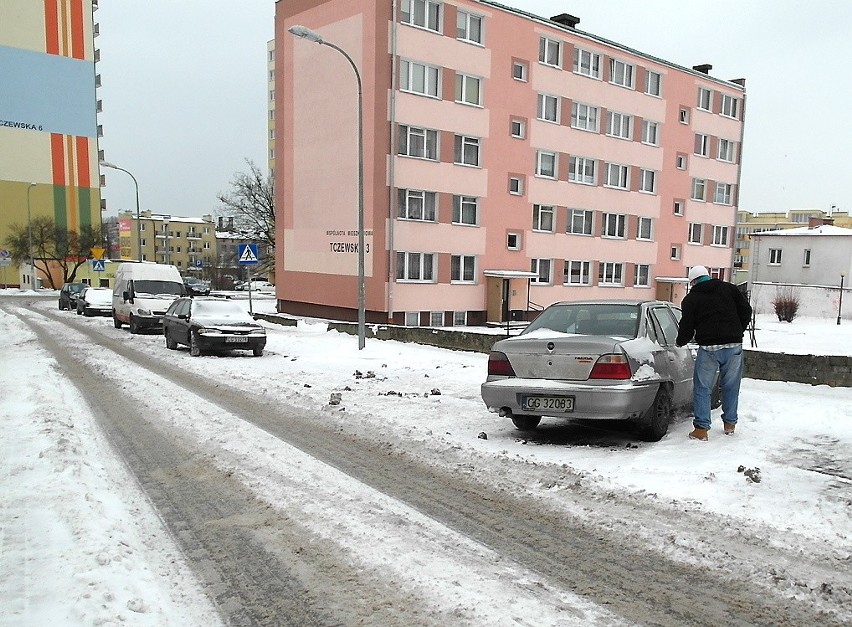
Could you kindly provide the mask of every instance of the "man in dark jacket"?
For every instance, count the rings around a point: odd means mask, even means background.
[[[738,288],[731,283],[711,278],[705,266],[696,266],[691,268],[688,275],[690,290],[682,302],[682,317],[676,342],[681,347],[694,339],[699,344],[693,376],[694,430],[688,435],[692,439],[707,441],[711,423],[710,416],[712,391],[718,370],[720,379],[723,427],[726,435],[733,434],[735,430],[739,390],[744,366],[742,344],[743,336],[751,318],[752,308]]]

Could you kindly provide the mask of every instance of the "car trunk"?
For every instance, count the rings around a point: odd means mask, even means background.
[[[503,346],[494,348],[505,352],[517,377],[575,381],[587,380],[595,363],[601,355],[611,353],[621,353],[614,339],[601,336],[576,336],[561,338],[526,338],[522,336],[508,341]]]

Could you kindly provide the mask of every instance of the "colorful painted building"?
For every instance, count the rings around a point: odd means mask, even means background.
[[[97,86],[94,13],[98,0],[1,0],[0,5],[0,162],[0,249],[12,225],[26,225],[29,216],[50,216],[60,228],[77,231],[82,227],[93,226],[100,228],[101,220],[98,159]]]
[[[688,267],[705,264],[717,276],[731,280],[745,106],[745,79],[725,80],[710,76],[711,65],[684,67],[577,29],[579,19],[566,14],[547,19],[484,0],[301,0],[276,3],[275,60],[277,259],[278,310],[298,314],[354,319],[358,304],[359,162],[363,167],[366,312],[367,322],[437,326],[494,323],[528,316],[528,311],[560,300],[648,297],[679,301],[685,290]],[[363,160],[359,160],[358,78],[363,94]],[[306,38],[296,38],[289,29],[298,25],[311,29]]]

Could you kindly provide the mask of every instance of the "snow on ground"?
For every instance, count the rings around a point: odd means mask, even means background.
[[[266,323],[269,338],[264,358],[207,357],[191,359],[185,350],[174,355],[194,370],[243,383],[271,400],[325,408],[331,420],[344,415],[348,425],[412,450],[458,449],[476,457],[568,466],[586,479],[611,489],[631,492],[687,508],[717,513],[743,525],[764,525],[782,538],[787,530],[833,547],[840,556],[852,554],[852,417],[852,389],[745,379],[743,384],[737,435],[724,438],[716,410],[709,443],[689,441],[690,420],[679,420],[660,443],[645,443],[615,438],[613,445],[543,443],[522,435],[506,420],[486,411],[478,394],[488,356],[373,339],[359,352],[356,337],[327,331],[324,323],[305,320],[295,328]],[[115,459],[78,392],[62,375],[22,322],[0,312],[0,416],[5,426],[0,463],[0,483],[4,496],[0,512],[0,603],[4,608],[0,625],[63,624],[109,624],[160,625],[219,624],[215,611],[199,590],[170,537],[119,460]],[[852,354],[852,322],[838,326],[832,320],[798,319],[790,324],[759,315],[756,334],[758,350],[804,354]],[[128,335],[128,339],[152,354],[165,352],[161,337]],[[212,422],[207,435],[211,441],[233,441],[226,426]],[[273,312],[274,299],[254,298],[253,311]],[[327,406],[331,393],[342,393],[341,408]],[[56,299],[46,297],[35,308],[55,309]],[[545,433],[560,424],[546,419],[541,426]],[[538,486],[544,498],[560,486]],[[112,326],[109,319],[87,319],[88,323]],[[346,482],[340,496],[353,494],[352,482]]]

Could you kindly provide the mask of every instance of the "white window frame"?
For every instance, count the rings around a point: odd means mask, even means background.
[[[680,260],[681,256],[681,248],[680,244],[673,244],[670,249],[670,260]]]
[[[569,164],[568,181],[588,185],[596,185],[597,161],[592,158],[583,157],[572,155],[569,158]]]
[[[455,102],[473,106],[481,107],[483,97],[482,90],[483,82],[480,77],[459,73],[456,74],[455,97]]]
[[[521,233],[517,232],[508,232],[507,235],[506,246],[507,250],[517,251],[522,249],[522,240]],[[514,244],[511,242],[514,238]]]
[[[606,135],[628,140],[632,139],[633,116],[631,115],[611,110],[607,112],[607,128]]]
[[[479,167],[481,160],[481,151],[480,138],[461,135],[456,135],[454,141],[454,164],[475,167]]]
[[[409,311],[404,313],[404,326],[409,327],[420,327],[420,311]]]
[[[399,154],[408,157],[437,161],[439,153],[438,144],[438,134],[436,130],[406,125],[400,125]]]
[[[638,216],[636,239],[642,241],[653,241],[654,233],[654,220],[650,217]]]
[[[403,0],[401,10],[401,22],[408,25],[428,30],[434,32],[441,33],[441,23],[443,15],[441,0]]]
[[[562,66],[563,45],[562,41],[543,36],[540,37],[539,54],[539,63],[550,67],[561,68]]]
[[[626,239],[627,223],[627,215],[618,213],[602,213],[602,232],[601,237],[608,239]]]
[[[450,282],[456,284],[475,284],[477,275],[477,261],[475,255],[451,255],[451,271]]]
[[[531,272],[536,273],[536,277],[530,279],[530,284],[549,285],[552,283],[552,260],[548,258],[531,258]]]
[[[649,169],[640,169],[639,191],[642,193],[656,194],[657,190],[657,172]]]
[[[703,245],[704,229],[704,223],[688,223],[688,231],[687,242],[691,244]]]
[[[522,82],[528,82],[528,66],[526,63],[519,61],[513,61],[513,79]]]
[[[721,107],[720,115],[734,119],[739,119],[739,98],[726,94],[722,94]]]
[[[605,175],[604,186],[611,188],[628,190],[630,185],[630,167],[626,165],[608,162],[605,162]]]
[[[435,328],[436,327],[444,327],[444,311],[429,311],[429,327]]]
[[[634,264],[634,281],[633,283],[634,287],[650,287],[650,264]]]
[[[695,133],[694,146],[694,154],[703,157],[709,157],[710,149],[710,142],[711,136],[703,133]]]
[[[660,124],[657,122],[649,120],[643,120],[642,125],[643,125],[642,134],[642,143],[654,146],[658,146],[659,142]]]
[[[599,107],[579,102],[573,102],[572,106],[571,127],[577,129],[597,133],[599,132]]]
[[[467,311],[453,311],[453,326],[467,326]]]
[[[689,125],[689,119],[690,115],[689,108],[681,107],[679,111],[679,119],[680,123]]]
[[[730,231],[731,227],[726,225],[714,225],[713,227],[712,246],[726,247],[729,245],[730,237]]]
[[[548,122],[558,124],[560,121],[561,100],[559,96],[549,94],[539,93],[537,99],[538,104],[537,119]]]
[[[515,118],[510,120],[510,133],[512,137],[519,139],[524,139],[526,136],[526,125],[525,120]]]
[[[661,97],[662,91],[662,74],[651,70],[646,70],[645,87],[645,94],[657,97]],[[653,80],[655,76],[657,80]]]
[[[554,152],[550,151],[536,150],[536,176],[554,179],[556,179],[558,175],[558,154]],[[551,162],[551,168],[545,168],[547,160]]]
[[[573,72],[580,75],[600,80],[602,76],[601,61],[601,54],[577,47],[574,49]]]
[[[770,248],[768,252],[769,252],[769,265],[777,266],[781,265],[783,249],[779,248]]]
[[[709,88],[698,86],[697,108],[701,110],[710,112],[712,109],[713,92]]]
[[[683,170],[687,169],[688,160],[686,155],[680,154],[676,156],[676,169]]]
[[[475,14],[459,9],[457,12],[457,22],[456,37],[458,40],[479,45],[484,45],[484,20],[483,16]]]
[[[673,203],[673,215],[678,216],[684,216],[684,202],[681,200],[674,200]]]
[[[432,222],[437,222],[437,193],[432,191],[409,189],[399,189],[398,198],[398,211],[397,215],[399,219],[415,221]]]
[[[719,204],[728,205],[732,205],[733,185],[728,183],[717,181],[716,184],[714,196],[714,203]]]
[[[534,204],[533,209],[532,230],[538,232],[544,232],[551,233],[555,232],[556,211],[556,207],[552,205]]]
[[[524,185],[523,178],[515,176],[509,176],[509,193],[512,195],[517,195],[521,196],[524,192]]]
[[[435,283],[437,274],[435,253],[431,253],[398,251],[396,254],[397,267],[396,272],[396,278],[397,282],[423,283]]]
[[[623,286],[624,278],[624,262],[608,262],[600,261],[599,266],[598,285],[608,287]]]
[[[718,141],[717,160],[730,163],[734,163],[736,159],[736,142],[723,138],[719,138]]]
[[[635,66],[627,62],[614,58],[610,58],[610,83],[616,85],[631,89],[635,88]]]
[[[700,178],[692,178],[692,186],[691,199],[698,201],[706,201],[706,191],[707,183],[706,179]]]
[[[811,263],[811,249],[804,249],[803,252],[803,267],[810,267]]]
[[[478,197],[465,195],[453,195],[453,202],[452,224],[471,226],[479,226],[479,209],[480,205]]]
[[[403,58],[400,62],[400,91],[433,98],[440,98],[441,90],[441,70],[439,67]],[[422,79],[422,86],[417,83]]]
[[[568,223],[566,229],[567,233],[575,235],[592,236],[594,233],[594,211],[585,209],[570,209]],[[579,220],[581,227],[578,231],[575,229]]]
[[[592,262],[587,260],[565,260],[564,277],[563,285],[588,286],[592,285],[591,268]]]

